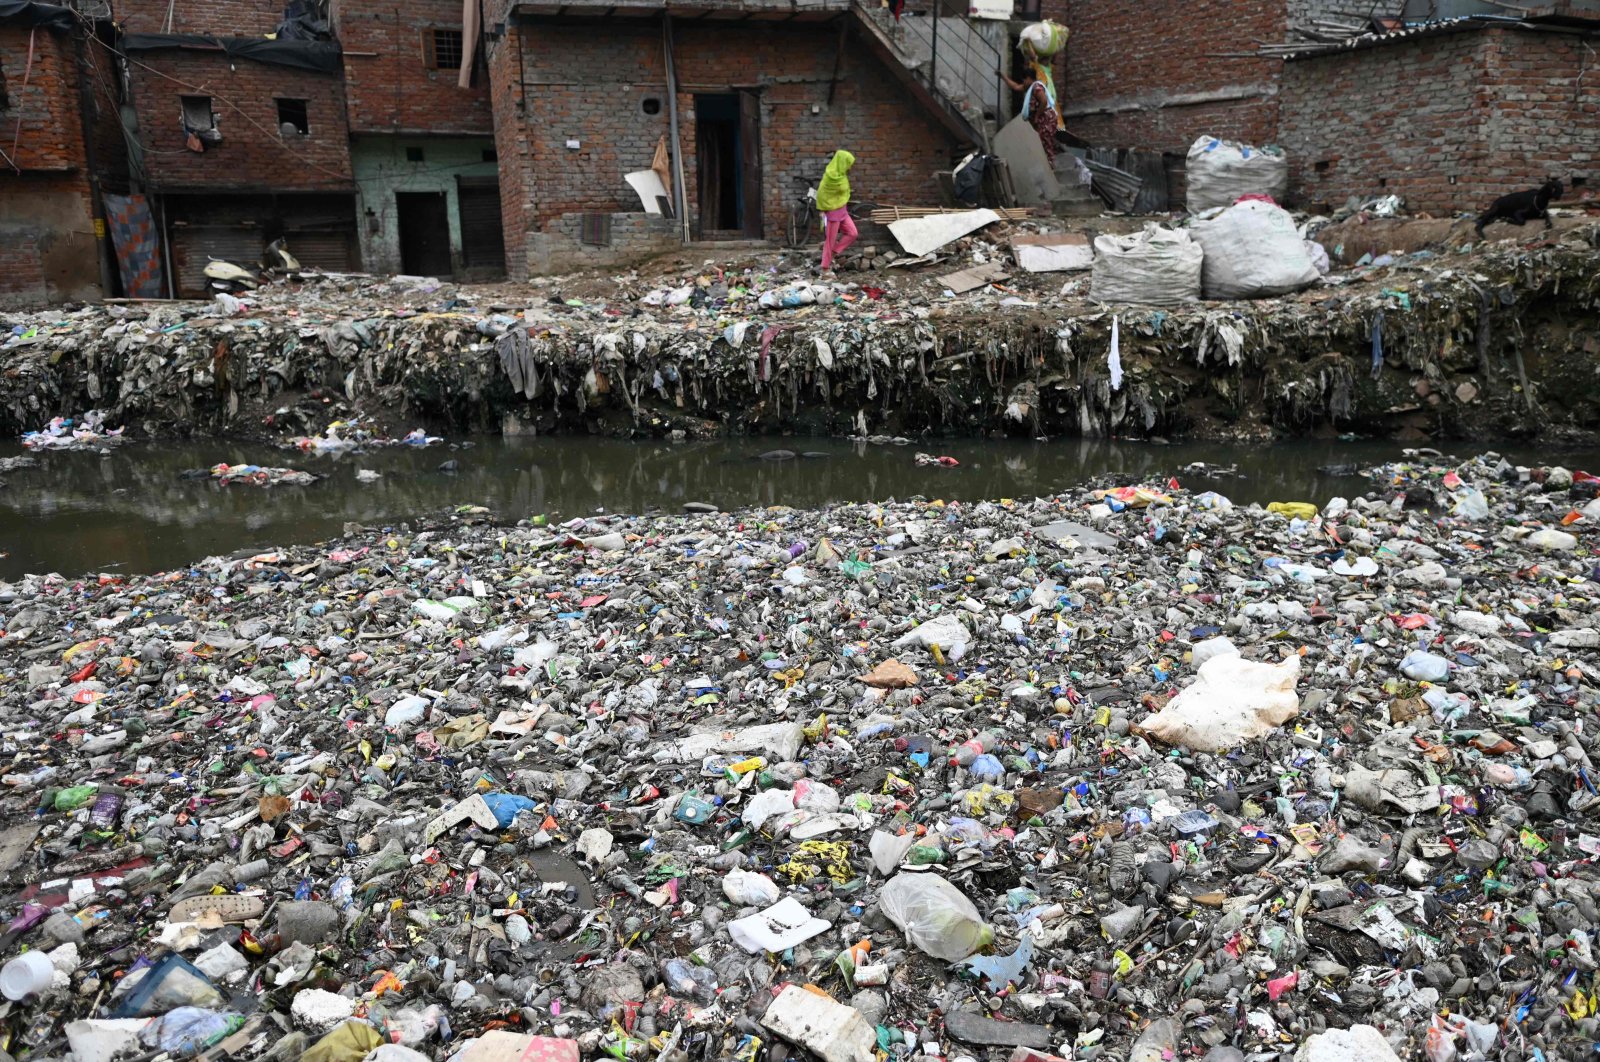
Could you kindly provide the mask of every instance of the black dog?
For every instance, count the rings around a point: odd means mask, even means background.
[[[1541,187],[1503,196],[1494,201],[1490,208],[1478,218],[1475,226],[1478,237],[1483,237],[1485,226],[1500,218],[1520,227],[1530,220],[1543,218],[1547,230],[1552,225],[1547,206],[1551,200],[1560,198],[1564,191],[1562,183],[1557,179],[1551,178]]]

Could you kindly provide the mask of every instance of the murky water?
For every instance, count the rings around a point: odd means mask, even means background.
[[[339,534],[347,520],[380,527],[430,517],[463,503],[487,506],[508,522],[541,512],[559,519],[596,512],[679,511],[683,504],[811,506],[919,495],[964,500],[1035,495],[1067,489],[1092,476],[1113,472],[1131,482],[1178,475],[1184,487],[1216,489],[1240,503],[1286,499],[1320,500],[1365,489],[1363,480],[1320,473],[1329,464],[1369,464],[1398,457],[1402,447],[1392,443],[1301,442],[1258,448],[1200,444],[1165,446],[1088,439],[1046,442],[951,441],[923,446],[872,446],[831,439],[737,439],[673,444],[585,438],[485,439],[462,445],[320,457],[265,446],[222,442],[128,444],[109,454],[43,453],[36,467],[7,473],[0,506],[0,579],[28,572],[160,571],[213,554],[322,540]],[[181,472],[223,461],[301,468],[328,476],[310,487],[253,488],[179,477]],[[918,467],[913,454],[923,448],[959,459],[957,468]],[[1238,477],[1206,477],[1183,473],[1196,461],[1238,468]],[[1600,452],[1563,455],[1569,467],[1600,469]],[[768,462],[757,455],[778,448],[827,455]],[[1549,452],[1499,448],[1515,461],[1554,461]],[[358,482],[359,468],[382,473],[377,483]],[[0,448],[0,457],[23,452],[15,444]],[[458,463],[454,473],[438,470],[448,460]],[[1457,446],[1462,456],[1481,450]]]

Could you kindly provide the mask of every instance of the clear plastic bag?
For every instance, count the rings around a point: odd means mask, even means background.
[[[933,874],[901,873],[889,881],[880,891],[879,904],[886,916],[904,932],[911,943],[929,955],[950,962],[964,960],[992,943],[995,935],[970,900],[946,880]]]

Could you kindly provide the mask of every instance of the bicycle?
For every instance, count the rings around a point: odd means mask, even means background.
[[[819,215],[816,206],[817,182],[808,176],[798,175],[792,178],[804,189],[790,205],[787,224],[786,245],[790,248],[800,248],[820,237]]]

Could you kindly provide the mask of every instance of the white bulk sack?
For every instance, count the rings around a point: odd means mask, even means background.
[[[1203,250],[1185,231],[1169,229],[1151,223],[1140,233],[1124,236],[1102,235],[1094,240],[1095,258],[1092,269],[1090,295],[1097,302],[1168,306],[1197,301],[1200,293]]]
[[[1243,195],[1264,194],[1281,203],[1286,195],[1288,183],[1288,165],[1286,156],[1277,148],[1263,149],[1206,135],[1196,140],[1188,152],[1186,163],[1186,207],[1193,215],[1215,207],[1229,207]]]
[[[1283,209],[1261,201],[1237,203],[1210,220],[1191,222],[1190,231],[1204,251],[1202,285],[1206,299],[1260,298],[1289,293],[1317,282],[1321,278],[1290,215]]]

